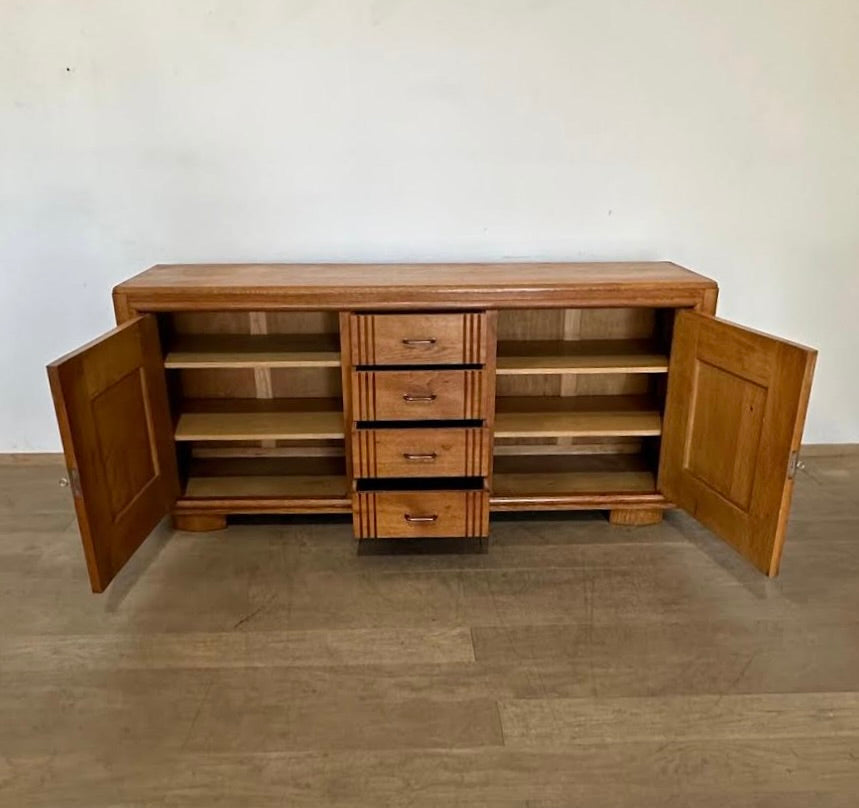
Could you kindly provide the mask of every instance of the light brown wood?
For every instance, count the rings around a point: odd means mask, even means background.
[[[246,309],[252,300],[254,309],[381,310],[428,308],[462,309],[585,306],[697,306],[716,285],[712,280],[668,262],[592,263],[429,264],[227,264],[157,265],[114,288],[114,307],[121,318],[138,311]]]
[[[257,368],[178,369],[171,372],[174,389],[180,392],[182,398],[196,399],[201,398],[257,398],[261,399],[294,398],[341,398],[341,385],[339,368],[283,368],[255,367]]]
[[[381,371],[354,371],[352,375],[352,414],[357,421],[410,421],[480,419],[484,417],[483,371],[477,370],[407,370]]]
[[[654,469],[642,454],[634,454],[503,455],[495,457],[495,473],[492,490],[491,507],[493,511],[538,510],[576,510],[604,508],[608,505],[622,503],[628,506],[654,508],[664,508],[670,505],[657,491]]]
[[[336,312],[307,310],[271,311],[248,310],[245,306],[244,310],[212,310],[204,311],[170,310],[168,317],[171,331],[180,337],[192,337],[206,335],[259,335],[263,334],[316,337],[327,335],[336,337],[338,333],[338,316]]]
[[[354,398],[352,360],[353,353],[351,328],[352,314],[347,311],[340,311],[338,317],[341,359],[342,413],[343,419],[345,459],[345,470],[350,494],[354,493],[355,487],[353,470],[355,450],[353,436],[353,430],[356,418],[353,409],[353,402]],[[349,507],[351,512],[351,496]]]
[[[286,499],[297,498],[304,499],[315,497],[322,499],[333,496],[338,499],[345,497],[348,491],[345,476],[321,475],[295,475],[278,476],[256,475],[240,476],[190,477],[187,482],[183,496],[187,498],[205,498],[230,499],[246,497],[270,499],[280,497]]]
[[[653,394],[658,387],[655,383],[657,378],[665,379],[665,374],[656,377],[652,374],[632,373],[601,373],[597,374],[559,373],[502,374],[497,377],[497,397],[502,398],[529,397],[548,398],[558,397],[573,398],[579,396],[616,396]]]
[[[342,417],[339,411],[325,412],[237,412],[185,413],[181,415],[176,428],[175,439],[179,441],[241,440],[269,439],[273,440],[306,439],[310,438],[321,439],[343,437]]]
[[[257,442],[208,442],[192,446],[192,456],[198,458],[252,458],[256,459],[275,458],[316,458],[345,457],[344,441],[337,439],[319,441],[293,440],[286,442],[277,442],[272,446],[257,445]]]
[[[483,420],[487,433],[487,444],[488,468],[484,476],[485,487],[488,491],[492,490],[494,475],[492,446],[494,442],[495,422],[495,404],[497,393],[497,351],[498,311],[489,311],[486,316],[486,361],[483,367]]]
[[[416,429],[359,429],[353,433],[354,459],[354,476],[363,478],[390,477],[452,477],[487,476],[489,469],[491,443],[486,428],[420,428]]]
[[[611,524],[627,526],[641,526],[658,524],[663,518],[663,510],[658,508],[649,509],[643,508],[638,509],[620,508],[613,508],[609,514],[609,520]]]
[[[515,497],[530,498],[552,495],[595,493],[599,494],[641,492],[656,493],[656,481],[654,473],[650,471],[608,472],[561,472],[539,473],[531,472],[513,473],[496,471],[493,494],[505,498]]]
[[[353,314],[350,321],[352,354],[352,364],[380,366],[393,365],[482,364],[486,357],[486,314],[482,312],[455,314],[440,313],[430,314]]]
[[[465,449],[466,476],[481,476],[496,510],[585,508],[660,510],[673,504],[665,490],[653,488],[667,379],[666,370],[678,309],[713,314],[718,292],[715,282],[667,262],[610,263],[374,265],[165,265],[152,268],[114,289],[114,307],[119,320],[154,311],[170,351],[166,360],[184,480],[211,490],[215,496],[182,496],[174,512],[245,513],[313,512],[346,507],[337,492],[314,498],[309,490],[290,497],[279,478],[316,476],[267,473],[265,483],[225,472],[200,483],[189,469],[201,451],[267,459],[293,451],[295,457],[346,455],[347,494],[356,492],[353,468],[371,479],[378,474],[378,451],[393,451],[402,436],[394,432],[380,444],[364,427],[410,422],[428,430],[455,421],[481,422],[485,431],[464,434],[491,436],[499,457],[571,458],[588,452],[647,457],[650,466],[601,478],[576,467],[552,472],[512,470],[495,492],[488,440]],[[731,496],[749,492],[751,476],[732,466]],[[780,546],[789,511],[781,500],[775,546]],[[802,418],[797,419],[792,444],[799,445]],[[435,468],[452,476],[461,463]],[[718,387],[705,369],[703,386]],[[718,434],[717,417],[703,432]],[[387,473],[410,474],[393,464]]]
[[[92,589],[101,593],[164,515],[168,512],[179,493],[178,473],[156,321],[151,315],[132,320],[74,352],[50,364],[47,369],[65,455]]]
[[[653,340],[656,336],[656,322],[660,311],[645,305],[604,308],[594,307],[580,308],[568,308],[569,303],[558,302],[556,308],[518,308],[499,311],[499,342],[538,341],[604,341],[627,340]]]
[[[667,356],[655,350],[652,343],[621,340],[589,341],[532,341],[502,342],[498,344],[497,374],[501,376],[556,374],[667,373],[668,365]]]
[[[352,429],[351,453],[354,479],[481,477],[484,487],[489,484],[492,413],[494,402],[495,313],[470,312],[463,314],[353,314],[349,319],[349,359],[352,368],[347,423]],[[418,483],[414,491],[361,492],[359,482],[353,482],[353,530],[357,538],[474,538],[488,535],[489,496],[486,490],[458,490],[456,479],[450,479],[451,491],[426,490]],[[486,427],[462,429],[442,426],[447,421],[482,420]],[[486,370],[438,369],[445,364],[484,365]],[[381,428],[384,421],[412,422],[408,429]],[[398,370],[384,370],[385,365],[397,366]],[[436,365],[432,370],[421,370],[425,365]]]
[[[189,475],[182,495],[175,506],[178,513],[203,513],[226,514],[233,513],[310,514],[350,512],[350,490],[342,449],[339,456],[309,456],[271,454],[253,457],[195,457],[190,464]]]
[[[661,434],[661,414],[647,398],[620,396],[597,396],[568,398],[499,398],[496,403],[495,438],[506,438],[618,436],[653,436]]]
[[[352,511],[350,494],[326,494],[316,491],[306,496],[300,496],[296,493],[275,493],[270,496],[258,494],[251,496],[237,496],[225,488],[222,496],[181,498],[176,503],[174,515],[183,515],[205,513],[224,515],[290,516],[303,515],[328,516],[333,514],[348,515]]]
[[[200,513],[201,514],[174,514],[172,519],[174,529],[178,531],[195,532],[208,532],[222,530],[227,527],[227,521],[225,516],[221,515]]]
[[[265,334],[261,335],[197,335],[181,337],[173,344],[164,361],[165,369],[237,368],[313,368],[317,367],[340,368],[339,344],[336,335],[293,335]]]
[[[676,318],[658,483],[660,491],[716,532],[767,575],[777,574],[793,486],[791,455],[799,449],[816,355],[815,351],[694,312],[680,312]]]
[[[183,404],[188,410],[180,415],[175,432],[175,441],[188,441],[334,439],[344,437],[342,417],[339,404],[335,399],[305,399],[249,400],[203,400],[187,401]]]
[[[360,539],[381,538],[474,538],[488,535],[489,496],[486,491],[450,491],[408,491],[361,493],[355,494],[353,524],[356,537]]]
[[[654,470],[642,455],[619,454],[615,455],[589,455],[548,456],[540,455],[495,457],[495,482],[492,494],[507,497],[519,496],[528,497],[569,493],[656,493],[656,482]]]
[[[626,437],[593,437],[569,438],[562,441],[553,438],[497,438],[494,444],[493,453],[496,458],[508,455],[616,455],[641,454],[644,438]]]

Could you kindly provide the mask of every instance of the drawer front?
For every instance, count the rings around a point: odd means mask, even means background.
[[[488,535],[489,497],[485,491],[416,491],[412,492],[386,492],[358,493],[353,508],[353,522],[355,535],[359,538],[430,538],[453,537],[479,537]]]
[[[427,313],[423,314],[352,314],[351,319],[352,365],[416,365],[439,364],[484,364],[486,354],[486,313]]]
[[[412,371],[353,371],[353,415],[356,421],[441,420],[479,419],[484,417],[483,386],[483,372],[476,370],[457,370],[427,371],[416,370]]]
[[[353,433],[353,474],[356,478],[397,477],[463,477],[488,475],[490,442],[485,428],[439,429],[372,429],[358,430]]]

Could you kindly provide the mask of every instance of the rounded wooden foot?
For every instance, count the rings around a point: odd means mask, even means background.
[[[226,528],[227,521],[225,516],[213,514],[177,514],[173,516],[173,526],[175,530],[194,532],[203,532],[219,530]]]
[[[609,517],[610,523],[616,525],[639,526],[656,524],[662,521],[663,517],[663,509],[611,509]]]

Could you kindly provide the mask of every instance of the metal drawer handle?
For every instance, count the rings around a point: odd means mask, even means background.
[[[408,461],[419,462],[434,462],[437,458],[437,454],[433,452],[431,453],[410,453],[406,452],[401,456]]]
[[[425,338],[423,339],[402,339],[402,344],[409,347],[432,346],[438,341],[434,338]]]
[[[404,516],[405,521],[411,523],[431,523],[437,521],[438,517],[438,514],[422,515],[414,515],[406,513]]]
[[[423,395],[416,395],[405,393],[402,397],[404,401],[411,403],[429,403],[435,401],[437,397],[435,394]]]

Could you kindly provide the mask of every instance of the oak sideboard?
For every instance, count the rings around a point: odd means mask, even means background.
[[[769,576],[778,572],[816,351],[715,318],[718,288],[713,280],[668,262],[616,263],[436,264],[260,264],[156,265],[113,289],[117,328],[49,365],[48,372],[92,588],[101,592],[164,516],[171,513],[176,529],[197,531],[221,529],[232,514],[351,514],[356,539],[459,537],[487,538],[494,512],[603,509],[617,525],[652,525],[668,507],[682,507]]]

